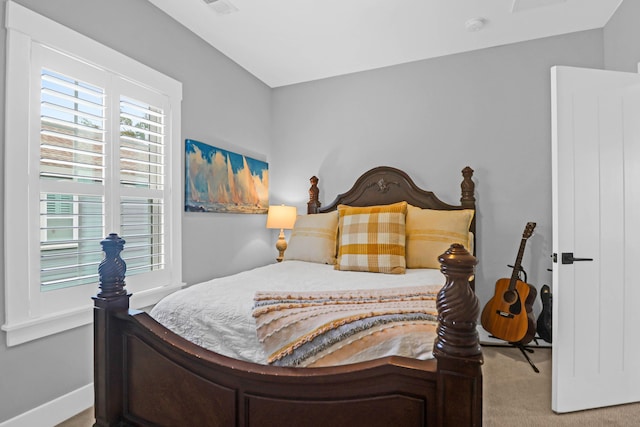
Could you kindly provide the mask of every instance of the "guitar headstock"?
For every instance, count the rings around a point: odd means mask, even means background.
[[[525,227],[523,234],[523,239],[528,239],[532,235],[534,230],[536,226],[536,223],[534,222],[528,222]]]

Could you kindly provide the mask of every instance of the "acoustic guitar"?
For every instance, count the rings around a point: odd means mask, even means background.
[[[531,236],[536,225],[534,222],[528,222],[525,228],[510,280],[504,277],[496,282],[494,296],[486,303],[481,316],[481,323],[484,328],[495,337],[514,344],[526,344],[534,338],[536,331],[536,324],[532,312],[532,308],[537,292],[535,288],[520,279],[521,264],[527,240]]]

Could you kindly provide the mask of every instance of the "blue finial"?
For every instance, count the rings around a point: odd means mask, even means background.
[[[126,264],[120,256],[120,252],[124,249],[125,240],[121,238],[115,233],[111,233],[104,239],[100,242],[105,255],[105,257],[98,267],[101,291],[98,296],[104,298],[114,297],[126,294],[125,285]]]

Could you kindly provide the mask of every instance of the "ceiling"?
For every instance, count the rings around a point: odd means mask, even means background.
[[[604,27],[623,0],[216,0],[210,4],[211,0],[148,0],[271,87],[276,87],[484,48],[567,33]],[[474,31],[466,28],[466,23],[478,17],[482,26]],[[230,13],[218,13],[220,9],[236,9]]]

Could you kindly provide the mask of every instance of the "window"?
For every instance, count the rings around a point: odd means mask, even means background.
[[[181,286],[180,224],[181,204],[180,83],[12,2],[8,2],[7,86],[6,125],[5,252],[6,322],[3,326],[9,346],[91,322],[91,297],[98,292],[98,266],[104,257],[99,243],[108,233],[116,232],[127,241],[122,256],[127,263],[127,289],[134,294],[132,305],[140,307],[150,305]]]

